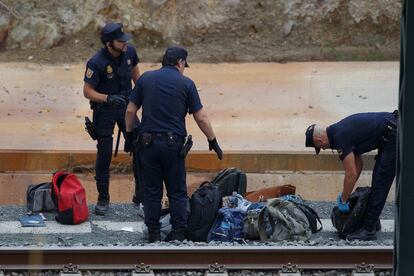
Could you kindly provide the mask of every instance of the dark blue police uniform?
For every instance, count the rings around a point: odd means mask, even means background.
[[[111,55],[107,49],[103,48],[94,55],[87,63],[84,81],[92,86],[99,93],[110,95],[123,95],[127,100],[132,90],[132,85],[131,81],[132,75],[132,69],[136,66],[139,61],[135,48],[129,45],[127,51],[121,53],[119,57],[115,58]],[[96,183],[99,194],[99,199],[109,199],[109,168],[111,160],[113,144],[113,140],[112,136],[115,122],[125,135],[125,115],[126,107],[117,108],[104,103],[91,102],[91,107],[93,110],[93,122],[97,130],[97,148],[96,171]],[[140,177],[138,159],[134,154],[133,157],[133,167],[136,184],[136,195],[143,194],[139,190]]]
[[[192,80],[182,75],[175,66],[164,66],[158,70],[146,72],[139,78],[133,92],[130,97],[130,101],[136,104],[138,108],[142,106],[142,120],[140,128],[140,137],[142,141],[142,146],[139,152],[140,159],[142,163],[142,174],[145,185],[144,190],[144,202],[145,222],[150,232],[156,232],[160,230],[161,201],[163,190],[163,180],[165,184],[170,208],[172,230],[177,231],[187,227],[188,211],[188,203],[185,164],[185,159],[179,154],[187,134],[185,124],[185,117],[187,113],[191,114],[200,110],[202,106],[195,84]]]
[[[378,113],[363,113],[355,114],[345,118],[337,123],[332,125],[327,128],[327,133],[331,148],[337,150],[342,161],[348,154],[352,152],[357,156],[372,150],[378,149],[378,153],[375,159],[376,161],[372,175],[372,183],[371,192],[364,220],[364,226],[368,229],[373,229],[381,213],[386,201],[386,199],[395,176],[396,162],[396,146],[397,130],[396,125],[397,117],[396,113],[376,112]]]

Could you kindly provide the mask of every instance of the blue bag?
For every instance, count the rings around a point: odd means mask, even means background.
[[[244,222],[245,216],[246,218],[246,213],[241,210],[237,208],[232,208],[224,207],[219,209],[217,218],[215,222],[212,227],[208,236],[208,241],[215,241],[228,242],[237,241],[239,242],[244,240],[245,234],[243,230]]]

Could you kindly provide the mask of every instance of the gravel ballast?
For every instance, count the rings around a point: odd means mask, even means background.
[[[94,215],[94,205],[89,206],[90,214],[89,223],[91,223],[91,233],[79,233],[65,234],[61,233],[45,234],[0,234],[0,247],[8,247],[21,246],[30,247],[35,246],[44,247],[59,246],[63,247],[80,246],[191,246],[286,246],[393,246],[393,232],[377,232],[377,241],[351,241],[341,240],[335,232],[330,232],[322,231],[312,235],[310,240],[306,241],[290,241],[274,242],[246,241],[242,243],[231,242],[225,243],[213,241],[209,243],[204,243],[188,241],[180,242],[162,242],[150,244],[146,243],[145,235],[137,231],[133,232],[127,231],[108,231],[98,226],[94,222],[104,221],[119,222],[133,222],[142,223],[142,219],[139,215],[140,209],[136,206],[132,204],[111,204],[110,210],[105,217]],[[26,210],[25,206],[0,206],[0,222],[9,221],[17,221],[20,216],[26,214]],[[331,210],[335,203],[331,202],[307,202],[319,215],[323,219],[329,219]],[[387,203],[381,215],[381,219],[393,220],[394,216],[394,203]],[[54,213],[43,213],[48,221],[54,221]]]

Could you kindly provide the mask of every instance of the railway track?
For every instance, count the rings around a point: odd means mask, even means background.
[[[235,246],[219,247],[207,246],[190,247],[170,246],[166,247],[152,246],[145,246],[141,247],[76,247],[64,248],[60,247],[36,248],[16,247],[0,248],[0,270],[26,271],[37,270],[62,270],[65,266],[66,270],[76,269],[83,270],[133,270],[137,268],[160,270],[205,270],[215,266],[227,270],[269,270],[280,269],[290,264],[296,265],[300,269],[352,269],[361,263],[372,264],[375,269],[392,269],[393,253],[393,248],[389,246],[378,247],[374,246],[332,247],[302,247],[298,246],[284,247],[256,246]]]

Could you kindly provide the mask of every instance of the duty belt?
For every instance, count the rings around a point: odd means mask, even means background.
[[[165,141],[171,143],[184,143],[185,138],[181,136],[174,134],[171,132],[167,133],[144,133],[140,135],[139,136],[139,140],[142,141],[142,142],[144,146],[150,144],[152,140],[160,140]]]

